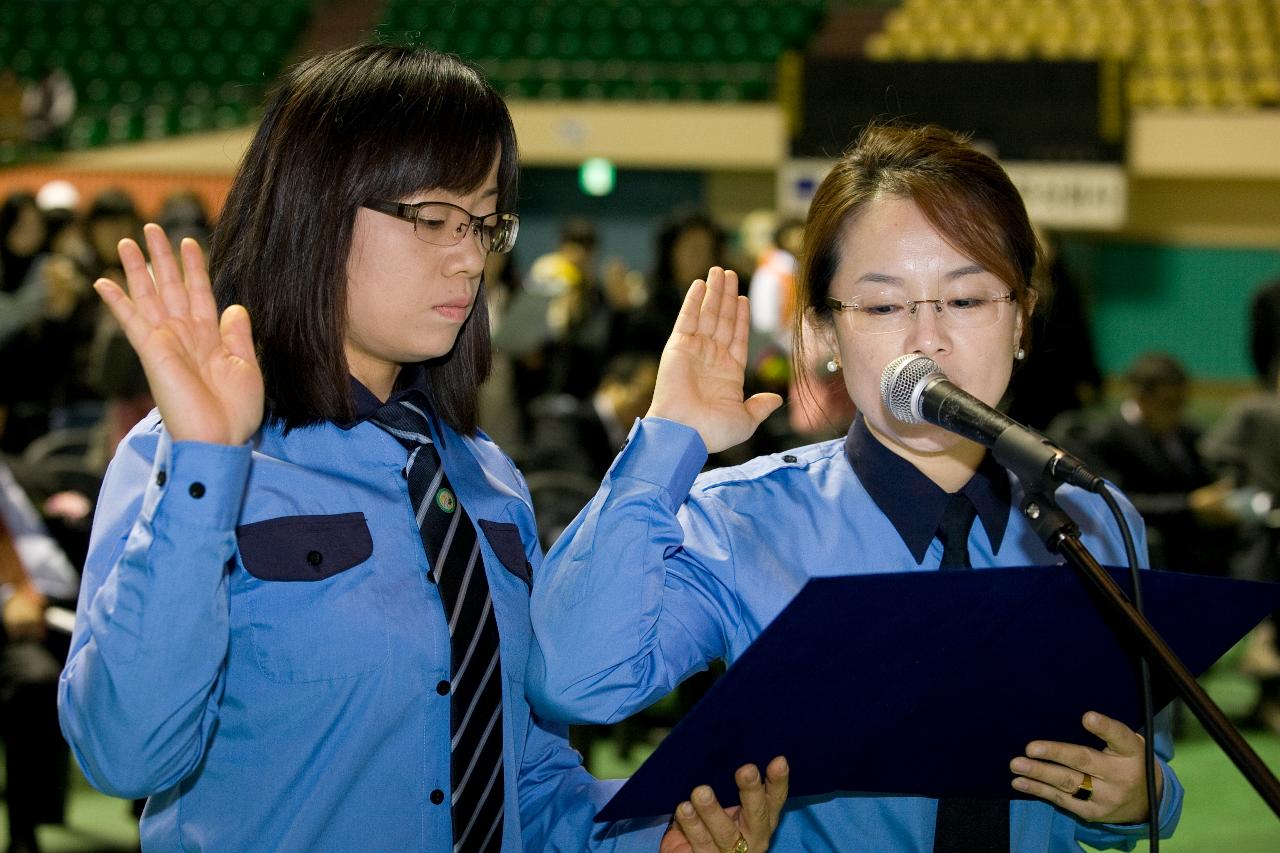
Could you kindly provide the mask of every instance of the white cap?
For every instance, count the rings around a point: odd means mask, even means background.
[[[47,182],[38,191],[36,195],[36,203],[39,209],[46,211],[62,209],[75,210],[80,203],[80,194],[73,184],[65,180],[58,179]]]

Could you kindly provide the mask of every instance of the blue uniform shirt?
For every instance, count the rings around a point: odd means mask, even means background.
[[[144,849],[236,851],[446,851],[451,850],[449,632],[408,498],[403,445],[373,423],[326,424],[290,431],[264,426],[249,447],[172,441],[154,412],[123,441],[108,472],[95,522],[70,656],[59,687],[62,728],[91,784],[118,797],[150,797],[140,828]],[[530,639],[527,596],[542,563],[528,493],[513,464],[485,436],[463,437],[437,421],[432,430],[453,487],[478,527],[478,538],[501,637],[505,776],[504,851],[656,850],[663,826],[592,825],[593,814],[617,786],[592,780],[566,742],[566,729],[530,714],[523,681]],[[357,396],[366,411],[378,401],[365,391]]]
[[[639,422],[594,499],[549,552],[531,603],[535,637],[528,682],[534,707],[553,719],[612,723],[642,709],[717,657],[732,662],[812,576],[938,570],[943,548],[934,535],[947,500],[946,493],[874,439],[859,418],[846,437],[697,476],[707,454],[694,429],[651,417]],[[913,797],[844,796],[790,800],[770,849],[781,851],[932,851],[936,800]],[[1004,471],[988,461],[963,489],[979,511],[968,542],[975,568],[1056,563],[1024,520],[1010,510],[1019,488]],[[1016,800],[1011,803],[1011,849],[1018,852],[1078,850],[1078,843],[1129,849],[1147,833],[1146,825],[1119,826],[1085,823],[1043,801]],[[1057,498],[1083,529],[1085,542],[1103,563],[1124,564],[1123,550],[1101,498],[1064,486]],[[1166,782],[1158,817],[1162,834],[1171,834],[1179,816],[1183,790],[1168,765],[1173,745],[1166,729],[1155,740]],[[1141,536],[1141,521],[1125,501],[1130,524]]]

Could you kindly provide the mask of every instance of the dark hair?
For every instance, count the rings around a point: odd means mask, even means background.
[[[218,305],[243,304],[251,317],[269,405],[268,416],[288,429],[354,415],[343,343],[346,326],[347,263],[357,210],[370,197],[398,199],[429,188],[466,194],[480,187],[498,156],[498,210],[510,210],[516,199],[518,159],[514,129],[506,104],[477,71],[456,57],[413,48],[370,43],[310,58],[291,69],[271,95],[264,117],[232,185],[212,241],[211,268]],[[490,370],[490,341],[483,283],[473,310],[450,353],[425,363],[433,407],[450,426],[466,435],[475,432],[478,415],[478,387]]]
[[[97,220],[106,218],[127,216],[135,220],[140,218],[133,198],[127,191],[117,188],[110,188],[102,191],[94,197],[85,218],[86,224],[91,226]]]
[[[571,217],[562,223],[559,236],[561,244],[572,244],[577,245],[588,251],[594,251],[598,243],[598,236],[596,228],[592,222],[582,217]]]
[[[957,251],[984,267],[1011,288],[1023,315],[1023,344],[1028,343],[1031,314],[1048,285],[1037,272],[1042,254],[1021,198],[1003,169],[992,159],[969,144],[968,137],[937,126],[868,125],[855,144],[838,161],[816,191],[809,210],[798,271],[795,328],[796,363],[802,363],[802,328],[807,312],[828,322],[832,313],[825,301],[839,264],[847,226],[875,199],[890,196],[912,200],[930,223]]]
[[[710,234],[712,239],[712,254],[718,263],[723,259],[725,252],[726,234],[708,214],[702,211],[694,210],[675,213],[667,220],[659,233],[656,246],[657,260],[653,278],[655,286],[659,288],[668,288],[672,283],[686,289],[692,282],[676,282],[673,261],[674,248],[680,237],[689,230],[701,230]]]
[[[28,191],[16,191],[6,196],[0,206],[0,238],[6,238],[9,232],[17,221],[20,211],[24,208],[38,208],[35,195]]]
[[[1258,377],[1265,381],[1269,390],[1276,390],[1280,368],[1280,278],[1260,286],[1251,299],[1249,321],[1249,343],[1251,359]]]
[[[35,257],[46,251],[53,235],[48,226],[48,219],[40,209],[33,194],[27,191],[15,191],[6,197],[0,205],[0,289],[7,292],[19,290]],[[39,216],[45,228],[44,238],[33,254],[20,256],[11,253],[8,246],[9,237],[23,209],[32,210]]]
[[[1138,394],[1149,394],[1164,388],[1183,388],[1187,386],[1189,378],[1181,363],[1172,355],[1162,352],[1149,352],[1138,355],[1125,374],[1125,380]]]

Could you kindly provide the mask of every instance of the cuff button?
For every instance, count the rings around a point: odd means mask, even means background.
[[[188,490],[191,497],[198,499],[203,497],[206,491],[205,486],[199,482],[193,482]]]

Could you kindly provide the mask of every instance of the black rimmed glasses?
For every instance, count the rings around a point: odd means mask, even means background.
[[[960,289],[935,299],[908,300],[893,292],[882,292],[859,295],[852,301],[844,302],[829,296],[825,300],[828,307],[835,311],[849,314],[854,330],[873,334],[895,332],[905,330],[916,316],[920,305],[931,305],[938,320],[945,325],[955,328],[975,328],[993,325],[1002,319],[1007,305],[1017,300],[1011,292]]]
[[[514,247],[519,227],[518,214],[497,212],[482,216],[474,216],[468,211],[452,203],[430,201],[408,204],[375,199],[364,202],[363,207],[413,223],[415,236],[428,244],[445,247],[457,245],[470,233],[478,235],[481,247],[487,252],[508,253]]]

